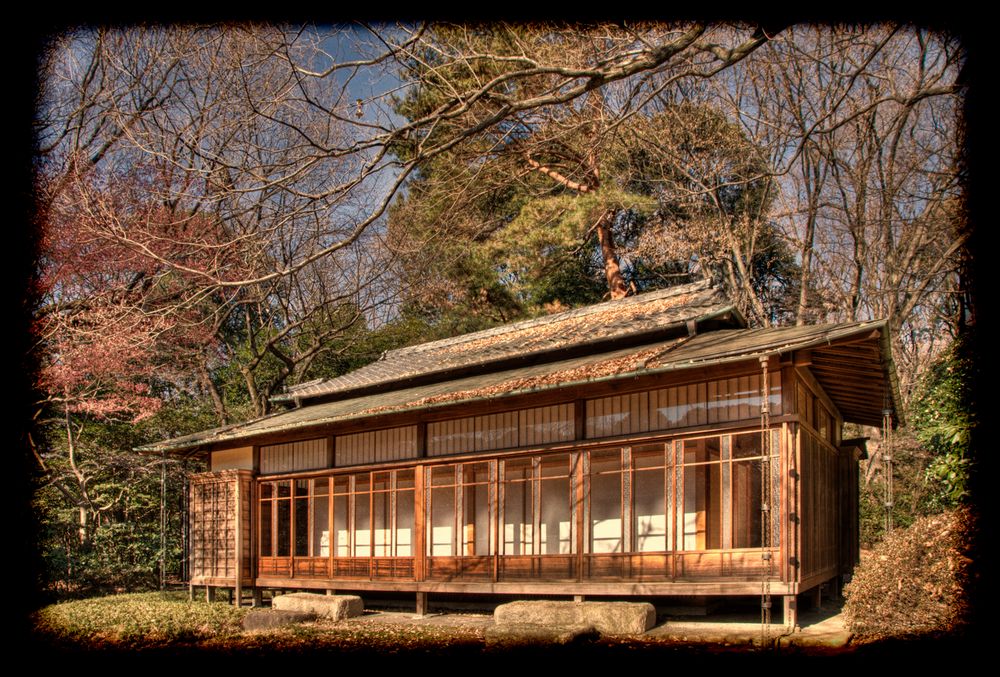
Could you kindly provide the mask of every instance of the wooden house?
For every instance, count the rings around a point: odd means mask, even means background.
[[[865,454],[863,442],[842,440],[843,422],[881,426],[884,410],[899,411],[886,323],[876,322],[750,329],[732,303],[707,283],[694,283],[388,352],[377,361],[344,376],[297,385],[277,399],[290,407],[260,419],[150,445],[147,451],[204,455],[211,470],[191,477],[190,584],[256,592],[266,588],[415,593],[419,610],[434,593],[615,597],[774,595],[785,599],[785,622],[794,623],[795,596],[849,575],[858,558],[858,459]]]

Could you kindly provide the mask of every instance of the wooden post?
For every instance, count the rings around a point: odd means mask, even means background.
[[[424,592],[416,592],[416,615],[421,616],[427,615],[428,607],[428,593]]]
[[[791,631],[799,630],[798,625],[796,595],[785,595],[783,598],[783,618],[785,626]]]
[[[585,601],[585,596],[583,595],[574,595],[573,600],[576,603],[581,603]]]
[[[425,472],[425,465],[417,465],[414,470],[414,531],[413,538],[414,568],[414,578],[418,581],[424,580],[426,573],[426,554],[427,550],[425,542],[426,530],[426,498],[424,486]]]
[[[208,604],[214,602],[215,598],[215,589],[209,585],[205,585],[205,600]]]
[[[189,581],[189,601],[193,602],[195,597],[194,590],[195,587],[193,583]]]
[[[235,512],[232,516],[234,523],[234,558],[235,578],[234,589],[228,589],[230,602],[235,601],[237,607],[242,605],[242,584],[244,539],[243,526],[243,503],[242,478],[238,472],[234,480],[234,494]]]
[[[256,608],[260,608],[263,606],[262,591],[260,587],[254,587],[252,590],[252,606]]]
[[[331,589],[326,589],[325,592],[326,596],[331,596],[335,595],[335,590]]]

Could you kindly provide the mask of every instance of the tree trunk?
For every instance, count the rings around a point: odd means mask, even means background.
[[[628,290],[621,272],[615,246],[611,227],[613,223],[614,210],[607,210],[600,218],[595,227],[600,245],[608,287],[612,300],[623,298],[627,295]]]
[[[198,366],[199,368],[199,378],[202,384],[203,389],[210,395],[216,414],[219,425],[224,426],[228,424],[228,414],[223,400],[218,390],[213,382],[205,364],[201,361]]]

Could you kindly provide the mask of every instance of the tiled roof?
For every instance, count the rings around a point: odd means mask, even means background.
[[[560,358],[560,354],[572,349],[579,354],[592,344],[595,351],[608,349],[608,344],[640,336],[646,343],[667,336],[669,331],[692,320],[699,321],[731,313],[734,317],[733,326],[744,326],[733,305],[706,280],[554,314],[455,337],[388,351],[379,360],[347,374],[326,380],[310,382],[291,387],[285,394],[275,397],[275,401],[307,400],[311,398],[345,396],[353,391],[380,387],[406,387],[408,381],[430,382],[436,374],[446,379],[458,372],[481,371],[494,364],[499,368]]]
[[[143,451],[177,451],[291,431],[306,431],[327,425],[384,414],[427,409],[486,399],[494,399],[611,379],[630,378],[807,349],[813,350],[813,372],[847,421],[878,426],[886,399],[899,411],[885,322],[861,322],[846,324],[753,329],[725,329],[592,355],[485,373],[431,384],[315,404],[277,413],[243,424],[210,430],[143,447]]]

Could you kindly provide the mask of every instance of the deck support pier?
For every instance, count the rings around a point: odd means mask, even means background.
[[[428,592],[416,592],[416,615],[423,616],[427,614],[428,608]]]
[[[783,621],[788,630],[793,632],[798,630],[797,603],[796,595],[785,595],[783,598]]]
[[[813,608],[818,610],[821,606],[822,602],[822,589],[823,583],[815,587],[812,592],[812,599],[810,600]]]
[[[263,602],[262,589],[259,587],[253,587],[252,590],[252,600],[251,605],[256,608],[260,608],[263,606]]]
[[[574,595],[573,600],[573,601],[577,603],[581,603],[585,601],[585,595]]]
[[[211,603],[215,601],[215,589],[209,585],[205,585],[205,599],[206,603]]]

